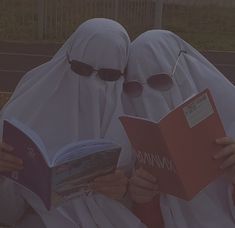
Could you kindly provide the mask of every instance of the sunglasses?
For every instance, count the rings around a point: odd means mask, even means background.
[[[170,74],[164,73],[162,73],[150,76],[145,83],[141,83],[141,82],[133,80],[124,82],[123,87],[123,91],[129,96],[134,97],[138,97],[142,94],[144,86],[146,84],[151,88],[155,90],[164,91],[166,91],[170,89],[173,85],[173,77],[176,70],[177,64],[178,66],[179,59],[182,53],[187,53],[186,51],[182,50],[180,50],[178,54],[178,56]]]
[[[83,76],[87,77],[91,76],[93,72],[97,72],[97,74],[101,80],[106,81],[117,81],[120,77],[124,75],[120,70],[107,68],[96,69],[91,66],[91,65],[84,63],[80,61],[74,60],[70,60],[68,55],[67,53],[67,58],[70,65],[72,71],[81,76]]]

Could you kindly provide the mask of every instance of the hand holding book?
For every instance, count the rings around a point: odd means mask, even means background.
[[[230,158],[222,165],[223,161],[217,159],[213,159],[213,156],[221,151],[221,145],[231,144],[227,149],[223,148],[222,155],[232,154],[234,141],[231,139],[220,144],[215,142],[216,139],[225,137],[226,135],[224,128],[210,91],[207,89],[193,96],[177,107],[157,122],[133,116],[122,116],[120,119],[127,133],[129,139],[136,152],[138,162],[150,173],[158,179],[160,191],[164,193],[173,195],[186,200],[190,200],[198,193],[210,183],[216,179],[222,174],[222,170],[218,167],[221,165],[227,167],[231,165],[235,160],[235,156]]]
[[[92,184],[92,187],[93,191],[98,192],[104,195],[113,199],[119,200],[122,199],[127,190],[127,187],[128,179],[123,171],[118,169],[116,172],[103,176],[97,177]]]
[[[147,203],[151,201],[154,197],[157,194],[155,188],[156,190],[158,186],[156,183],[156,178],[142,168],[138,168],[133,174],[130,180],[129,191],[132,200],[136,203]],[[223,146],[223,147],[218,153],[214,155],[214,159],[222,160],[223,162],[220,167],[221,169],[225,171],[225,172],[231,180],[234,185],[235,183],[235,141],[233,138],[227,137],[221,137],[223,138],[218,138],[216,141],[217,144]]]
[[[131,178],[130,179],[128,191],[133,202],[138,203],[147,203],[152,201],[155,196],[159,193],[159,187],[157,179],[152,175],[141,167],[134,171]]]
[[[15,119],[10,120],[4,120],[3,135],[3,142],[13,146],[14,150],[10,153],[10,149],[5,144],[1,145],[0,158],[0,174],[11,179],[22,187],[33,192],[42,199],[47,209],[56,207],[68,200],[94,190],[89,188],[96,177],[102,176],[104,178],[111,173],[113,173],[116,169],[121,147],[112,141],[107,141],[103,139],[94,139],[78,141],[74,141],[65,145],[56,151],[53,156],[49,156],[47,148],[39,135],[26,125]],[[16,157],[23,159],[21,160],[17,159]],[[25,164],[22,167],[22,161]],[[111,179],[116,180],[113,176]]]
[[[234,183],[235,177],[235,140],[232,138],[228,137],[224,137],[216,140],[216,142],[217,144],[222,146],[223,147],[218,153],[214,155],[214,158],[220,160],[221,160],[222,158],[223,162],[220,167],[220,168],[226,172],[226,173],[231,179]]]
[[[22,160],[18,158],[12,154],[11,153],[14,149],[9,145],[0,142],[0,172],[5,172],[21,170],[23,169],[23,165]]]

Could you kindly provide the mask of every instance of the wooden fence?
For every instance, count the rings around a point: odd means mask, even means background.
[[[96,17],[102,17],[114,19],[123,24],[130,32],[132,37],[148,29],[152,28],[155,24],[155,18],[156,4],[160,1],[152,0],[0,0],[0,7],[1,11],[0,18],[0,23],[1,27],[0,34],[0,39],[9,40],[15,39],[38,40],[53,40],[62,41],[74,31],[79,24],[88,19]]]

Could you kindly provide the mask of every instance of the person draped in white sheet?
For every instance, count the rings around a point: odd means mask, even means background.
[[[118,201],[125,194],[127,182],[125,172],[131,168],[132,156],[128,141],[121,127],[118,118],[123,112],[121,101],[121,92],[123,80],[123,73],[125,69],[129,52],[129,38],[125,29],[117,22],[107,19],[98,18],[89,20],[81,25],[77,29],[50,61],[30,71],[22,78],[9,102],[4,107],[1,113],[1,119],[14,117],[26,124],[36,132],[42,139],[48,151],[48,156],[51,158],[59,148],[66,144],[80,140],[102,138],[115,141],[123,147],[118,164],[119,168],[116,173],[97,178],[94,182],[93,194],[85,195],[70,201],[58,208],[47,211],[41,201],[33,194],[26,190],[16,187],[4,180],[5,187],[1,194],[0,201],[13,201],[18,209],[11,217],[10,209],[4,212],[4,207],[0,206],[0,220],[11,221],[20,217],[24,210],[24,200],[32,207],[41,218],[46,228],[56,228],[64,227],[73,228],[78,227],[95,228],[100,227],[105,228],[124,227],[145,227],[131,212]],[[6,198],[8,188],[12,190],[13,186],[18,195],[12,194],[12,198]],[[10,156],[8,148],[2,145],[5,149],[0,150],[2,154]],[[22,164],[17,160],[13,165],[17,169],[22,169]],[[9,169],[7,165],[1,165],[1,169]]]
[[[188,98],[193,95],[207,88],[211,91],[228,137],[216,140],[216,143],[221,144],[221,150],[214,159],[222,159],[224,174],[215,181],[210,184],[190,201],[188,202],[167,194],[160,193],[160,203],[162,215],[164,219],[165,228],[219,228],[223,227],[230,228],[235,227],[235,208],[232,199],[232,179],[235,174],[235,142],[233,138],[235,137],[235,87],[207,60],[196,50],[183,40],[172,32],[160,30],[152,30],[144,33],[134,40],[131,45],[126,80],[123,88],[124,90],[123,99],[125,113],[147,118],[157,121]],[[139,168],[133,175],[130,181],[129,191],[133,201],[140,204],[150,202],[158,193],[156,182],[150,181],[152,176]]]

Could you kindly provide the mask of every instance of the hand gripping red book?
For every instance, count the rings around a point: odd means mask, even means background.
[[[222,162],[213,159],[213,155],[221,149],[221,146],[216,144],[215,141],[218,138],[225,137],[225,132],[210,91],[207,89],[191,97],[182,104],[162,118],[159,122],[155,122],[142,118],[131,116],[121,116],[120,119],[123,125],[131,143],[136,152],[137,158],[140,164],[152,174],[158,178],[160,189],[161,192],[171,194],[175,196],[186,200],[190,200],[199,192],[211,182],[217,178],[221,173],[219,166]]]

